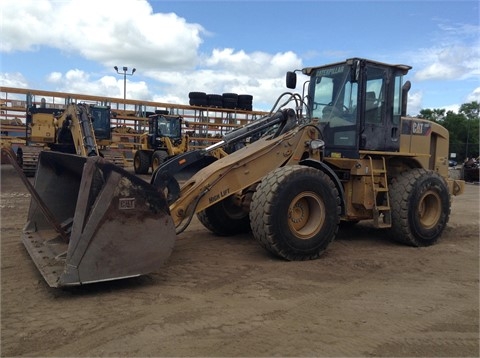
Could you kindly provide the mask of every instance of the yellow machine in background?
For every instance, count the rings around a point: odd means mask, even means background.
[[[168,111],[158,111],[153,115],[149,116],[149,131],[140,137],[140,143],[141,147],[137,149],[134,155],[134,169],[136,174],[147,174],[151,168],[152,172],[160,166],[165,161],[172,157],[183,153],[189,150],[189,135],[182,135],[182,125],[183,119],[179,116],[174,116],[168,115]]]
[[[84,104],[69,104],[63,109],[39,108],[32,106],[28,108],[26,119],[26,144],[17,148],[17,161],[27,176],[35,176],[39,153],[44,150],[50,150],[84,156],[101,155],[121,166],[123,162],[121,153],[113,153],[107,149],[100,151],[101,147],[105,148],[110,145],[112,136],[110,124],[110,107]]]

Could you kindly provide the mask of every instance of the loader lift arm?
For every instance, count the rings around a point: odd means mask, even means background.
[[[186,152],[171,159],[155,170],[152,176],[151,182],[154,186],[163,190],[167,189],[167,199],[170,204],[179,198],[180,192],[179,180],[186,180],[201,169],[209,165],[218,159],[227,155],[223,150],[223,148],[236,144],[249,137],[255,136],[260,137],[267,131],[274,130],[273,137],[274,138],[298,125],[298,120],[293,109],[278,111],[272,115],[266,116],[243,127],[234,130],[224,135],[221,141],[203,149]],[[295,94],[285,93],[290,95],[295,99]]]
[[[167,191],[171,214],[177,229],[177,234],[185,230],[194,214],[202,211],[232,196],[236,196],[240,207],[242,203],[242,191],[261,181],[264,176],[276,168],[298,163],[303,159],[307,157],[320,159],[319,149],[312,150],[311,142],[319,139],[319,129],[312,125],[304,125],[292,130],[297,124],[297,119],[292,109],[285,109],[266,119],[252,130],[251,128],[242,128],[238,135],[225,138],[223,145],[240,140],[254,133],[279,124],[274,134],[265,136],[247,146],[209,164],[208,168],[202,169],[180,187],[176,180],[168,171],[176,163],[170,162],[158,169],[152,178],[152,184],[161,191]],[[200,155],[214,149],[213,146],[204,150]],[[175,189],[174,195],[170,195],[170,189]]]

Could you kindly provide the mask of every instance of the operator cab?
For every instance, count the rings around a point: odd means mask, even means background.
[[[107,140],[111,138],[111,114],[109,106],[104,106],[90,105],[90,115],[92,120],[92,124],[94,129],[96,140]]]
[[[301,72],[310,77],[308,92],[307,112],[310,118],[318,120],[323,132],[325,144],[324,153],[325,157],[336,157],[359,158],[359,150],[382,151],[398,151],[400,144],[400,118],[402,114],[402,79],[411,67],[403,65],[391,65],[363,59],[353,58],[341,63],[337,63],[325,66],[305,68]],[[295,86],[291,80],[293,76],[290,72],[287,76],[287,87]]]
[[[181,128],[182,124],[182,118],[178,116],[169,116],[162,113],[158,113],[149,117],[149,137],[150,143],[154,148],[163,147],[163,143],[162,138],[168,137],[172,142],[177,140],[181,140],[182,136]]]

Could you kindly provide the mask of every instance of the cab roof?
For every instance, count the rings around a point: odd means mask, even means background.
[[[389,64],[376,61],[362,58],[350,58],[345,61],[341,62],[333,63],[325,65],[312,67],[307,67],[302,69],[302,73],[309,76],[314,72],[312,71],[319,69],[333,66],[344,65],[351,65],[356,61],[360,61],[366,64],[371,64],[376,65],[380,67],[385,67],[397,69],[405,75],[412,67],[407,65],[399,64]]]

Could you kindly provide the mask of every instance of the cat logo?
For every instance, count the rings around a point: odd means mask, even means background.
[[[424,123],[418,122],[413,122],[412,125],[412,134],[420,134],[420,136],[423,132],[423,129]]]
[[[119,198],[119,210],[130,210],[135,209],[135,198]]]
[[[428,136],[431,132],[432,128],[430,123],[423,122],[417,121],[413,121],[411,125],[411,133],[414,135],[419,135]]]

